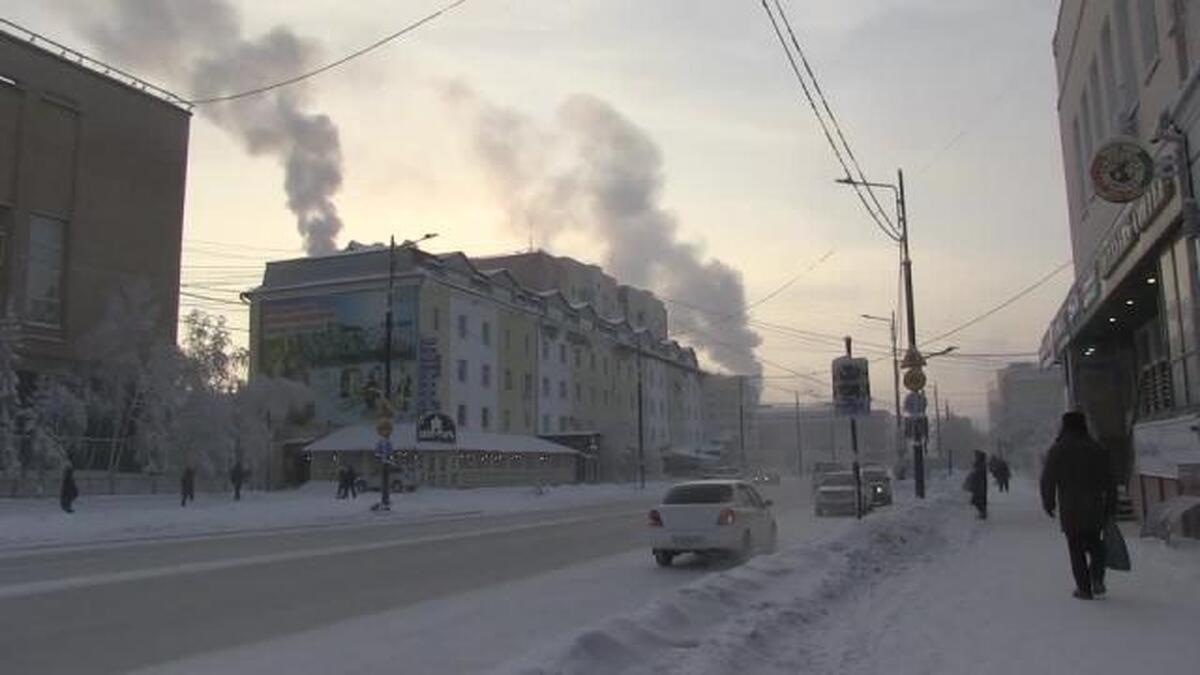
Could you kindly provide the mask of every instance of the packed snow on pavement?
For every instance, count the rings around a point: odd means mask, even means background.
[[[1109,572],[1109,596],[1095,601],[1074,600],[1066,546],[1056,521],[1044,516],[1032,485],[1019,485],[1010,493],[994,496],[989,520],[978,521],[963,496],[948,482],[936,498],[874,515],[828,537],[712,575],[659,596],[635,612],[613,617],[499,669],[502,673],[579,675],[633,673],[727,674],[840,673],[1130,673],[1152,664],[1160,672],[1192,672],[1200,661],[1200,643],[1196,639],[1196,607],[1200,606],[1200,547],[1136,539],[1133,526],[1125,530],[1135,567],[1131,573]]]
[[[186,507],[181,508],[178,494],[95,496],[85,496],[77,503],[75,514],[62,513],[55,499],[0,499],[0,551],[64,545],[74,545],[222,534],[283,528],[330,526],[377,522],[383,517],[394,521],[483,514],[500,514],[579,507],[625,502],[644,502],[658,496],[665,484],[648,483],[644,492],[632,484],[562,485],[536,489],[528,486],[461,490],[427,489],[392,496],[392,511],[382,515],[369,508],[379,500],[378,492],[360,494],[357,499],[334,500],[335,485],[319,481],[295,490],[275,492],[244,492],[240,501],[233,501],[229,494],[201,494]]]

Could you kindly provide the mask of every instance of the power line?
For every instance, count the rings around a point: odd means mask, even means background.
[[[218,304],[235,306],[244,308],[246,305],[238,301],[198,294],[183,290],[178,293],[182,296],[194,299],[195,300],[200,300]]]
[[[792,43],[810,79],[826,113],[852,164],[879,214],[892,232],[898,234],[896,227],[888,217],[869,182],[844,134],[836,116],[833,112],[805,53],[802,49],[786,13],[778,0],[772,0],[786,28]]]
[[[379,48],[409,33],[467,2],[467,0],[456,0],[397,31],[343,57],[312,70],[286,79],[237,93],[193,99],[187,102],[193,105],[202,105],[236,100],[265,93],[280,88],[301,82],[336,68]]]
[[[890,221],[885,222],[880,220],[880,214],[877,214],[865,197],[861,185],[855,179],[840,148],[835,141],[827,123],[821,114],[805,79],[772,11],[765,0],[760,0],[791,67],[800,85],[811,110],[816,117],[827,141],[861,203],[879,229],[894,241],[899,241],[899,234],[890,227]]]
[[[925,344],[939,341],[958,333],[988,318],[1011,305],[1048,282],[1060,273],[1072,265],[1072,261],[1067,260],[1033,283],[989,310],[947,331],[924,341]]]

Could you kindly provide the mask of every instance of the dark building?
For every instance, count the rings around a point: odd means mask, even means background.
[[[80,341],[101,320],[111,298],[123,288],[145,288],[159,316],[145,323],[171,343],[176,339],[182,230],[190,112],[184,102],[171,94],[41,38],[0,30],[0,309],[20,323],[23,368],[38,371],[87,360]]]

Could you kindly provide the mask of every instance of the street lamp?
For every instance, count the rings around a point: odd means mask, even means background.
[[[837,180],[836,182],[857,187],[875,187],[892,190],[895,196],[897,219],[899,230],[898,236],[888,235],[900,246],[901,266],[903,276],[906,314],[907,351],[902,365],[907,369],[919,372],[924,363],[917,344],[912,273],[906,210],[903,171],[899,170],[897,184],[882,183],[856,180],[848,176]],[[925,498],[924,454],[924,447],[920,438],[913,438],[913,464],[915,489],[917,498]],[[923,385],[916,388],[917,392],[923,390]]]
[[[395,257],[396,245],[394,235],[389,241],[388,260],[388,280],[386,300],[384,347],[384,412],[389,421],[394,414],[392,407],[392,349]],[[381,458],[381,496],[380,507],[385,510],[390,508],[390,470],[391,456]],[[437,237],[437,233],[427,233],[415,240],[404,240],[400,245],[400,249],[415,249],[418,243]]]

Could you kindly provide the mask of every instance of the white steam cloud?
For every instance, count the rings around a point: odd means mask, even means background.
[[[561,104],[554,125],[541,125],[518,111],[490,103],[460,82],[446,87],[446,99],[471,116],[474,147],[509,213],[511,226],[523,233],[532,228],[549,247],[565,232],[590,236],[604,253],[603,265],[624,283],[653,289],[678,302],[669,311],[671,333],[686,334],[686,340],[700,348],[716,364],[734,373],[757,374],[761,367],[753,352],[762,340],[748,325],[745,291],[740,272],[715,259],[706,258],[700,246],[679,240],[677,218],[660,204],[664,178],[662,154],[652,138],[605,101],[586,95],[573,95]]]
[[[78,15],[83,31],[107,61],[185,87],[197,98],[219,97],[291,77],[313,65],[318,45],[280,26],[253,40],[243,34],[239,13],[225,0],[106,0],[89,4]],[[342,160],[338,129],[327,115],[308,112],[305,85],[300,83],[251,97],[201,106],[199,112],[239,139],[250,154],[275,156],[284,169],[287,206],[295,215],[306,253],[314,256],[336,251],[336,239],[343,226],[332,198],[342,184]]]

